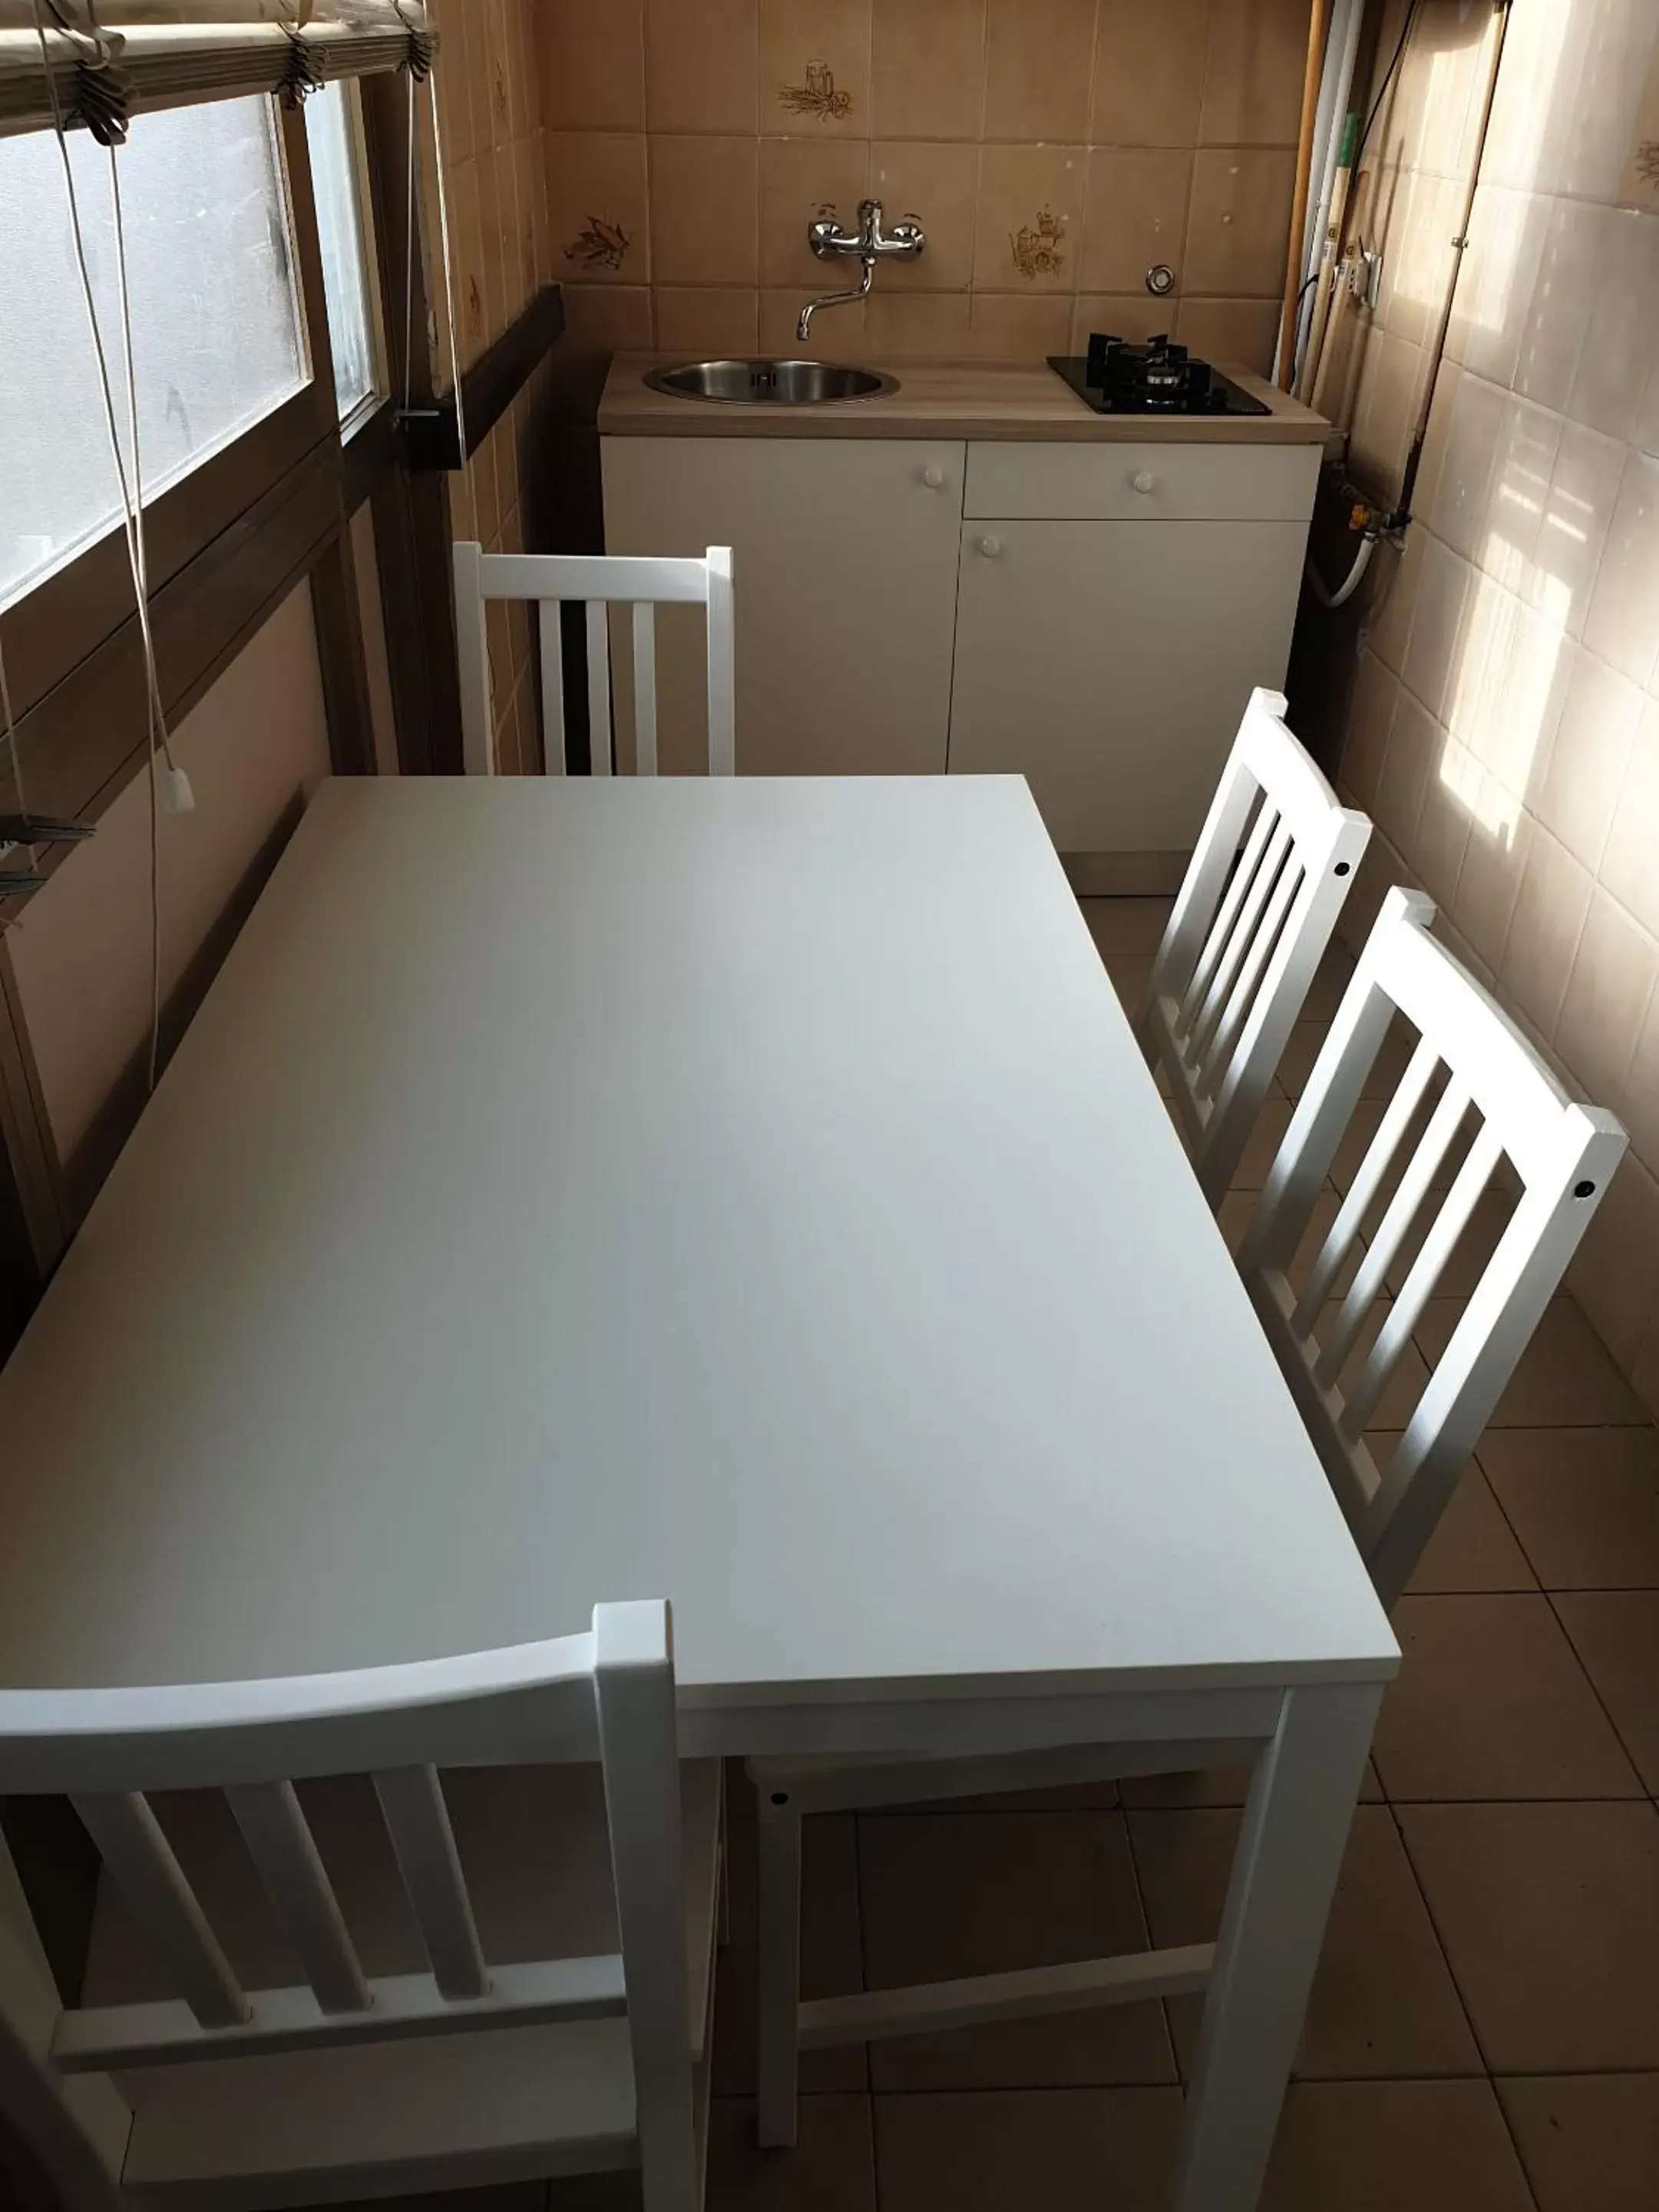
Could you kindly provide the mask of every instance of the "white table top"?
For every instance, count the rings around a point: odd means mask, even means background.
[[[1397,1649],[1021,781],[957,779],[334,782],[320,793],[0,1383],[0,1680],[15,1685],[138,1682],[305,1672],[528,1640],[584,1626],[595,1600],[668,1595],[688,1702],[1096,1686],[1194,1687],[1388,1677]]]

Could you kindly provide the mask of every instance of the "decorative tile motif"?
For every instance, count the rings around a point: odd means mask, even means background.
[[[590,215],[580,231],[563,248],[564,259],[584,270],[619,270],[633,242],[619,222]]]
[[[811,117],[822,121],[843,121],[852,113],[852,94],[836,87],[833,69],[826,61],[812,60],[805,64],[804,82],[798,85],[785,85],[778,88],[778,102],[787,112],[802,117]]]
[[[1066,265],[1063,245],[1066,235],[1066,222],[1046,205],[1038,211],[1033,222],[1009,234],[1011,257],[1017,271],[1028,279],[1057,276]]]

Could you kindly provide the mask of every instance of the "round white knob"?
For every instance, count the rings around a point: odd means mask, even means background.
[[[988,559],[998,559],[1003,552],[1003,541],[994,536],[984,536],[980,539],[978,550],[982,556]]]
[[[921,470],[921,481],[924,486],[932,490],[938,490],[943,488],[945,480],[944,470],[934,465],[927,465]]]
[[[1151,471],[1143,470],[1136,472],[1131,479],[1132,489],[1139,495],[1148,495],[1153,493],[1156,489],[1156,478]]]

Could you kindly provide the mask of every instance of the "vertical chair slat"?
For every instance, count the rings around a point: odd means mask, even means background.
[[[656,666],[654,607],[650,602],[635,602],[633,613],[634,708],[635,738],[635,772],[641,775],[658,774]]]
[[[1383,1182],[1411,1121],[1419,1107],[1440,1059],[1438,1049],[1429,1039],[1421,1039],[1388,1106],[1344,1200],[1295,1313],[1294,1327],[1304,1334],[1311,1327]]]
[[[586,611],[586,652],[591,775],[607,777],[612,774],[612,732],[609,629],[606,604],[598,600],[588,603]]]
[[[374,1783],[400,1870],[438,1987],[444,1996],[456,2002],[487,1994],[489,1978],[456,1844],[439,1777],[431,1766],[418,1766],[377,1771]]]
[[[206,2029],[237,2026],[249,2018],[249,2003],[146,1798],[134,1792],[116,1795],[75,1796],[73,1802],[130,1912],[199,2024]]]
[[[1218,964],[1200,1009],[1188,1032],[1188,1053],[1197,1058],[1204,1054],[1256,933],[1261,919],[1280,876],[1289,863],[1292,840],[1290,824],[1281,816],[1275,824],[1256,874],[1243,902],[1227,945]]]
[[[1225,1070],[1225,1057],[1255,999],[1261,977],[1281,936],[1288,914],[1303,883],[1303,873],[1292,850],[1281,871],[1201,1061],[1200,1081],[1206,1092],[1212,1097]]]
[[[453,562],[458,665],[462,722],[464,771],[468,775],[488,775],[495,772],[495,758],[490,682],[483,580],[483,553],[477,543],[461,541],[453,547]]]
[[[568,772],[564,701],[562,603],[555,599],[542,599],[538,603],[544,767],[547,773],[562,775]]]
[[[1464,1231],[1498,1164],[1504,1147],[1489,1123],[1480,1130],[1398,1297],[1390,1309],[1362,1372],[1345,1395],[1342,1426],[1351,1439],[1363,1435],[1391,1374],[1459,1237]]]
[[[336,2014],[365,2010],[371,1998],[336,1895],[291,1782],[228,1787],[226,1796],[246,1843],[263,1885],[324,2013]]]
[[[735,772],[735,620],[733,556],[731,548],[712,547],[706,550],[708,755],[709,774],[732,776]]]
[[[1253,884],[1271,835],[1278,824],[1277,811],[1264,794],[1212,925],[1180,1002],[1180,1025],[1188,1031],[1230,939],[1241,905]]]
[[[1358,1269],[1317,1366],[1318,1378],[1327,1386],[1335,1382],[1383,1285],[1386,1273],[1419,1212],[1470,1104],[1468,1088],[1455,1078],[1449,1080],[1404,1170]]]

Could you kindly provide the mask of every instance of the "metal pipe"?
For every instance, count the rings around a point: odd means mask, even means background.
[[[1287,248],[1285,288],[1280,322],[1279,383],[1287,391],[1290,387],[1303,271],[1304,240],[1310,192],[1316,128],[1333,0],[1315,0],[1310,11],[1293,201]]]

